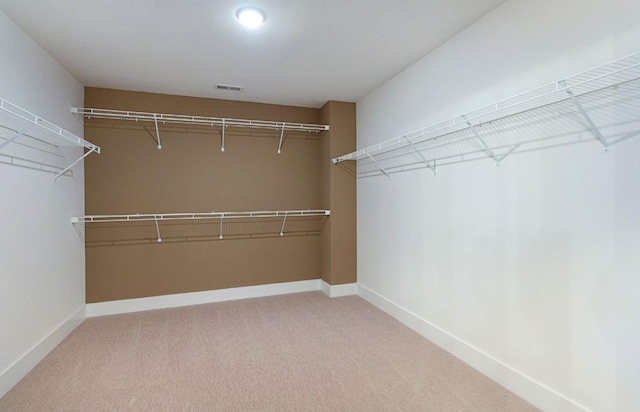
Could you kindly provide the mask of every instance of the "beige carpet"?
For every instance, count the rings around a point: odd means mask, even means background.
[[[87,319],[28,375],[0,400],[0,410],[5,411],[492,411],[518,411],[537,410],[524,401],[358,297],[329,298],[320,292],[305,293]]]

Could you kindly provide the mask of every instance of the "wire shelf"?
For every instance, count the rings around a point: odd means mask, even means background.
[[[599,141],[607,152],[611,146],[640,134],[640,52],[615,61],[462,115],[333,159],[333,163],[342,166],[358,178],[391,174],[416,169],[428,168],[435,171],[438,166],[488,158],[499,163],[511,154],[571,144]],[[356,165],[350,164],[346,161],[356,161]]]
[[[158,147],[161,150],[161,145],[159,128],[159,124],[182,124],[215,127],[221,128],[222,134],[222,145],[221,150],[224,151],[224,133],[226,128],[230,127],[239,128],[262,129],[272,130],[280,133],[280,142],[278,148],[278,153],[280,153],[285,132],[307,132],[315,134],[319,137],[319,133],[330,129],[328,125],[307,124],[303,123],[270,121],[227,118],[212,117],[157,113],[91,108],[84,108],[72,107],[72,113],[82,114],[86,118],[122,120],[153,122],[155,125]]]
[[[220,212],[190,213],[150,214],[115,215],[100,215],[76,217],[72,218],[72,222],[86,246],[100,246],[129,244],[197,241],[248,238],[279,237],[301,235],[316,235],[320,234],[330,214],[330,210],[288,210],[284,211]]]
[[[99,153],[101,148],[20,107],[0,97],[0,156],[10,159],[4,162],[20,166],[56,173],[55,179],[63,175],[67,175],[71,168],[90,153]],[[83,147],[89,151],[67,166],[60,159],[64,160],[62,154],[58,149],[62,146]],[[13,152],[7,152],[13,147]]]

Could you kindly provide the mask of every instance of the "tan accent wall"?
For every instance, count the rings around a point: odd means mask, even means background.
[[[356,150],[356,107],[354,103],[330,101],[321,110],[321,121],[325,124],[330,124],[330,131],[323,135],[321,145],[321,199],[323,207],[331,210],[331,218],[328,222],[322,235],[322,257],[321,261],[322,279],[330,285],[344,284],[356,282],[356,246],[356,178],[339,167],[332,164],[331,159]]]
[[[326,224],[322,235],[219,240],[121,244],[86,248],[87,303],[271,283],[323,278],[333,284],[355,281],[355,241],[351,236],[351,225],[355,233],[355,182],[344,187],[338,169],[324,170],[330,162],[324,149],[325,141],[288,134],[281,154],[277,154],[279,133],[227,129],[224,153],[220,151],[221,130],[160,124],[161,150],[156,149],[154,123],[88,119],[85,123],[85,137],[102,148],[102,154],[88,157],[85,162],[86,215],[115,214],[270,210],[337,208]],[[98,108],[310,123],[322,123],[320,110],[314,109],[92,88],[85,90],[85,106]],[[351,134],[355,146],[355,105],[330,103],[331,122],[337,121],[331,139],[331,155],[336,156],[352,150],[341,146],[344,133]],[[339,238],[331,241],[331,264],[337,275],[323,276],[324,245],[327,233],[336,233]],[[327,171],[332,176],[329,189],[332,201],[328,204],[325,196]],[[353,195],[341,197],[345,190]]]

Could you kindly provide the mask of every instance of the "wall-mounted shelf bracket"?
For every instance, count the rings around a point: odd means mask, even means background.
[[[221,134],[221,152],[224,152],[225,150],[225,139],[226,119],[222,119]]]
[[[414,152],[414,153],[418,155],[425,165],[425,166],[433,171],[434,175],[436,174],[435,161],[433,163],[433,167],[430,163],[408,138],[406,136],[402,136],[402,137],[409,145]]]
[[[284,123],[283,122],[282,129],[280,135],[279,143],[277,153],[280,154],[281,152],[282,145],[283,141],[286,124]]]
[[[566,81],[562,80],[557,83],[563,88],[564,88],[569,97],[580,113],[584,118],[589,126],[591,132],[594,136],[604,147],[605,153],[610,151],[608,142],[605,139],[599,129],[594,123],[590,115],[586,111],[582,105],[578,100],[575,95],[570,88],[567,88]]]
[[[470,131],[474,134],[478,141],[481,143],[482,149],[487,155],[495,161],[499,167],[500,161],[491,149],[487,144],[480,134],[477,129],[478,125],[472,123],[467,119],[465,115],[459,116],[464,120],[469,127]]]
[[[162,148],[160,138],[158,123],[157,115],[154,115],[154,121],[156,133],[157,146],[158,150]]]
[[[376,165],[383,174],[385,174],[391,181],[391,175],[377,162],[373,156],[367,152],[365,150],[365,153]]]
[[[89,154],[93,153],[96,149],[97,148],[93,147],[91,149],[82,156],[73,162],[65,168],[54,177],[54,181],[57,181],[58,178],[63,175],[73,167],[80,161],[85,159]]]
[[[280,232],[280,236],[284,236],[284,230],[288,214],[289,213],[285,212],[282,225]]]
[[[161,233],[160,235],[160,230],[158,222],[158,215],[154,216],[154,220],[157,234],[157,242],[160,243],[162,242]]]
[[[502,161],[508,156],[516,151],[520,146],[520,144],[515,144],[505,153],[497,159],[497,165],[499,166]]]

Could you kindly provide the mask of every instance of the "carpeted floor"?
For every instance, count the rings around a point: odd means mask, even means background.
[[[320,292],[305,293],[87,319],[31,372],[0,400],[0,411],[475,411],[527,411],[536,409],[518,397],[358,297],[329,298]]]

